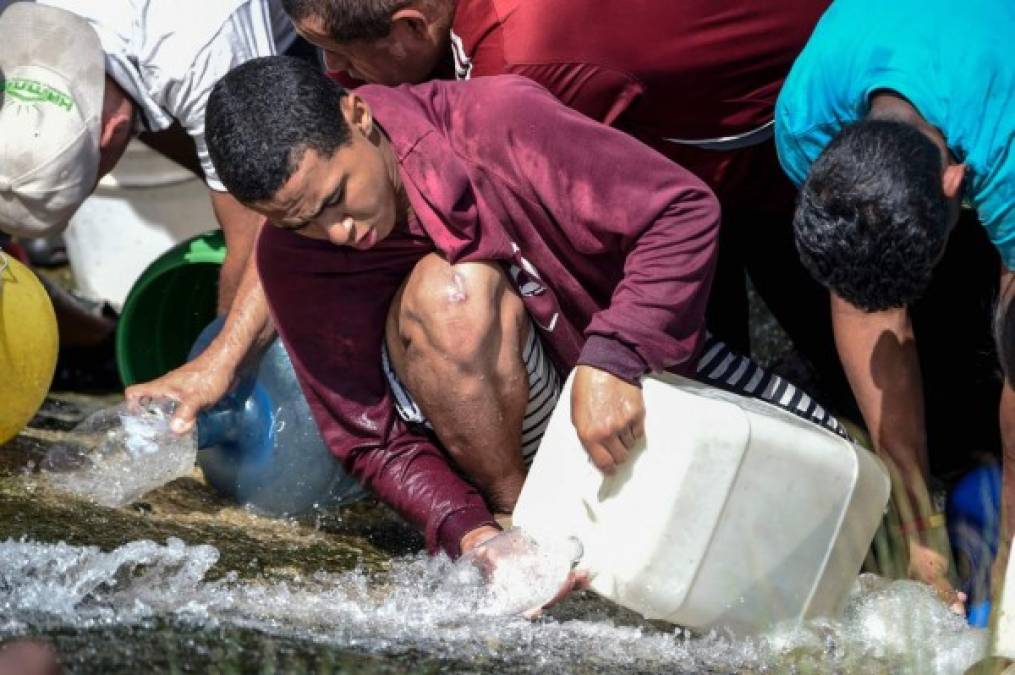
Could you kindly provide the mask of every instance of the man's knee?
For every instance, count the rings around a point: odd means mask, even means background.
[[[440,362],[465,372],[481,369],[497,358],[504,339],[517,340],[517,331],[524,316],[524,306],[512,289],[502,269],[494,263],[465,263],[451,265],[437,255],[429,255],[417,264],[407,281],[393,310],[395,316],[396,335],[410,360],[436,358]]]

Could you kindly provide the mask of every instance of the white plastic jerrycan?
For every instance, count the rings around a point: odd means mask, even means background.
[[[589,460],[571,423],[570,378],[551,420],[514,512],[513,521],[540,541],[575,537],[584,549],[580,566],[590,571],[593,591],[650,619],[658,619],[695,629],[726,627],[738,633],[751,633],[779,621],[837,614],[841,610],[881,520],[889,495],[889,479],[883,465],[873,454],[824,429],[769,404],[713,388],[666,373],[645,378],[643,386],[646,408],[645,439],[611,477],[604,476]]]

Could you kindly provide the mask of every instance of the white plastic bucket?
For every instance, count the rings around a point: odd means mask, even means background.
[[[107,301],[119,311],[134,282],[145,268],[160,255],[174,245],[217,226],[210,200],[208,188],[201,179],[136,140],[129,144],[123,156],[111,173],[101,179],[95,191],[82,205],[72,219],[64,236],[69,260],[78,290],[84,296]]]
[[[515,510],[512,521],[538,539],[576,538],[584,549],[581,565],[591,573],[591,589],[599,594],[645,616],[696,629],[726,627],[738,632],[755,632],[780,621],[835,614],[841,610],[882,517],[889,495],[889,480],[882,464],[873,454],[824,429],[773,406],[670,375],[647,377],[643,384],[646,408],[645,438],[613,476],[606,477],[592,465],[571,424],[569,380],[549,424]]]

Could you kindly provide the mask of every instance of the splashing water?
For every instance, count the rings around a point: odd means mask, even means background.
[[[844,619],[809,622],[803,626],[777,629],[763,637],[735,640],[717,633],[695,638],[682,630],[666,631],[650,625],[618,625],[600,603],[581,599],[567,601],[556,618],[533,623],[507,613],[503,586],[496,598],[478,578],[466,580],[446,558],[409,557],[393,560],[388,572],[372,574],[361,570],[339,574],[320,572],[309,578],[296,577],[285,581],[241,580],[233,573],[212,582],[204,578],[219,554],[212,546],[190,546],[171,538],[165,546],[140,540],[105,553],[96,548],[11,541],[0,543],[0,636],[53,627],[83,628],[137,623],[153,617],[173,620],[204,630],[226,625],[374,654],[421,654],[439,659],[496,662],[525,670],[574,672],[594,670],[683,671],[799,670],[850,672],[885,671],[919,673],[960,673],[986,653],[985,633],[969,628],[922,586],[864,576],[853,593]]]
[[[929,586],[913,581],[891,581],[865,573],[859,579],[841,621],[818,620],[801,626],[776,628],[767,636],[770,645],[781,654],[788,654],[808,644],[816,651],[822,643],[825,647],[825,668],[851,672],[869,670],[872,662],[883,664],[889,670],[913,673],[962,673],[987,654],[987,631],[970,628],[962,617],[949,610],[936,596]]]
[[[445,579],[445,584],[476,587],[482,584],[485,592],[484,613],[499,615],[516,615],[538,610],[557,596],[574,565],[581,558],[580,545],[572,538],[556,540],[545,538],[539,544],[520,528],[514,527],[503,532],[462,556]]]
[[[55,489],[79,496],[104,506],[119,507],[135,501],[148,492],[190,473],[194,465],[197,451],[195,433],[178,436],[168,428],[174,408],[174,402],[164,400],[153,402],[144,407],[131,407],[126,404],[98,411],[81,422],[70,435],[73,440],[56,446],[49,451],[41,466],[45,478]]]

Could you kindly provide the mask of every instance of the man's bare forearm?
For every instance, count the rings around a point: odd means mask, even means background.
[[[270,340],[273,332],[266,299],[251,255],[236,297],[231,307],[222,330],[197,358],[152,381],[133,385],[126,390],[125,395],[130,401],[151,397],[164,397],[174,399],[179,402],[171,426],[176,433],[184,433],[194,426],[198,414],[221,399],[228,392],[243,361]]]
[[[253,257],[253,251],[259,231],[266,221],[264,216],[246,207],[227,192],[210,191],[211,203],[217,220],[225,238],[227,250],[225,259],[219,275],[219,298],[218,309],[220,314],[226,314],[230,308],[242,282],[250,261]]]
[[[908,313],[904,308],[869,314],[832,295],[832,312],[836,343],[844,368],[876,449],[890,465],[896,489],[903,488],[909,504],[900,504],[903,519],[909,520],[929,516],[928,468],[922,382],[915,339]]]
[[[1015,391],[1012,380],[1015,373],[1008,373],[1002,391],[999,409],[999,420],[1003,454],[1002,507],[1002,549],[1005,549],[1015,533]],[[1001,271],[998,315],[1003,318],[1015,294],[1015,273],[1002,265]],[[1006,359],[1006,350],[1010,348],[1002,342],[1011,337],[1001,332],[997,335],[999,358]]]
[[[1001,398],[999,413],[1000,429],[1003,449],[1002,522],[1004,526],[1003,537],[1005,542],[1010,541],[1013,535],[1015,520],[1015,391],[1010,383],[1005,383]]]
[[[962,612],[965,596],[953,589],[948,576],[950,565],[946,533],[935,520],[928,483],[929,475],[926,439],[922,381],[915,339],[907,309],[867,313],[832,295],[832,314],[836,343],[844,368],[879,456],[885,461],[891,477],[893,497],[905,535],[908,575],[931,585],[955,612]]]
[[[222,330],[210,344],[200,358],[208,366],[235,371],[249,354],[266,345],[274,335],[274,327],[271,321],[267,301],[258,276],[254,256],[250,255],[235,297],[225,320]]]
[[[235,349],[246,347],[247,351],[265,346],[274,336],[274,327],[271,321],[267,300],[259,279],[254,256],[252,254],[248,259],[233,306],[227,316],[223,331],[230,348]]]

